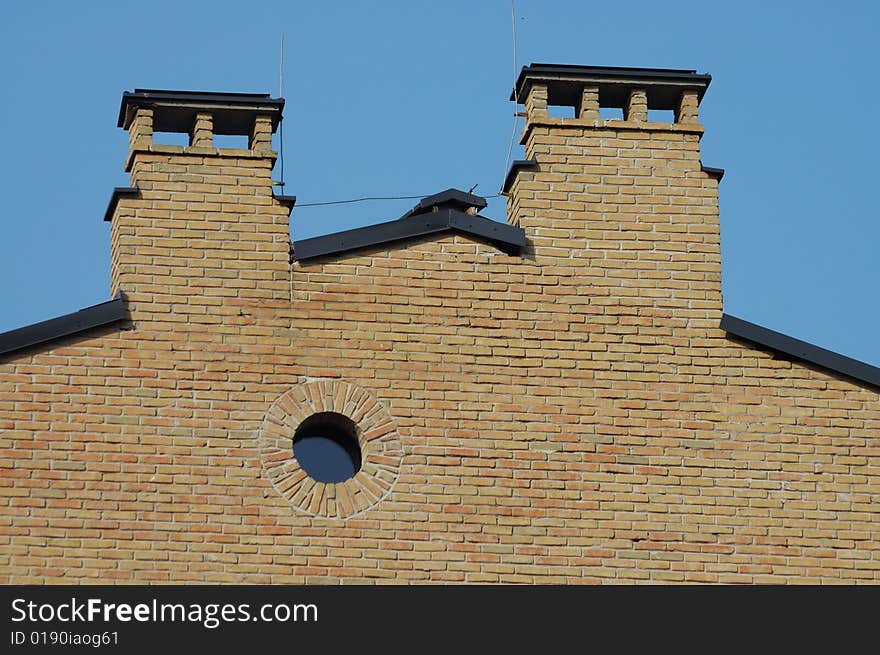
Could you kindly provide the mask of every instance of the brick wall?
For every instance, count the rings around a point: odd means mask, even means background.
[[[461,235],[417,239],[289,265],[286,209],[270,197],[271,152],[135,145],[129,164],[141,198],[121,200],[112,221],[113,289],[125,292],[132,321],[123,330],[104,328],[0,358],[0,582],[40,582],[714,582],[871,581],[880,578],[880,524],[874,498],[880,491],[880,398],[877,391],[730,339],[718,327],[722,312],[717,180],[701,168],[694,98],[675,125],[599,120],[590,106],[564,121],[544,115],[540,90],[530,101],[524,144],[540,170],[519,172],[510,191],[509,220],[525,229],[531,245],[519,256]],[[290,427],[310,412],[330,408],[349,414],[364,427],[367,477],[344,488],[310,483],[284,457]]]

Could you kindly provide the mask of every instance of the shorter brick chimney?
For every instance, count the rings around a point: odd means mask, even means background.
[[[111,221],[111,293],[124,292],[133,321],[174,320],[195,327],[199,321],[186,316],[212,305],[211,315],[218,321],[223,311],[235,311],[225,299],[250,302],[285,297],[289,294],[289,214],[293,198],[273,195],[271,174],[277,155],[272,149],[272,136],[282,118],[284,100],[266,95],[136,89],[123,95],[117,126],[128,130],[130,147],[125,166],[131,177],[131,187],[114,191],[105,219]],[[248,136],[248,149],[217,148],[212,141],[215,134]],[[190,135],[188,146],[154,144],[153,132],[176,132]],[[180,296],[200,298],[195,305]]]

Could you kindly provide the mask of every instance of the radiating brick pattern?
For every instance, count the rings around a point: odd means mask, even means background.
[[[718,327],[722,311],[717,181],[700,170],[700,125],[549,118],[540,110],[540,93],[522,140],[540,169],[518,174],[509,201],[509,220],[523,227],[531,244],[520,257],[457,234],[406,242],[290,265],[286,210],[270,197],[270,153],[142,146],[131,155],[132,182],[142,190],[140,199],[123,198],[111,225],[114,287],[126,293],[132,320],[125,330],[102,329],[0,359],[0,582],[524,582],[854,582],[880,579],[880,396],[876,391],[727,338]],[[357,388],[383,408],[395,426],[402,452],[397,478],[382,500],[347,518],[293,508],[266,470],[266,424],[283,441],[308,403],[300,393],[316,384],[336,401]]]
[[[279,494],[298,510],[310,515],[331,518],[348,518],[369,509],[385,498],[391,490],[399,474],[404,453],[401,440],[393,420],[384,407],[361,388],[341,381],[319,380],[298,385],[281,395],[269,409],[260,431],[259,444],[264,474]],[[353,478],[341,483],[321,483],[309,477],[294,455],[293,438],[298,426],[311,415],[332,411],[349,417],[356,425],[362,461],[360,469]]]

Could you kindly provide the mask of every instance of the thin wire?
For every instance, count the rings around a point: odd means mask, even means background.
[[[427,197],[432,194],[420,194],[418,195],[396,196],[369,196],[350,199],[304,203],[297,203],[296,208],[349,204],[370,201],[386,201],[420,199]],[[513,39],[514,88],[517,71],[516,50],[517,50],[516,39],[515,4],[515,0],[511,0]],[[281,175],[281,187],[284,183],[283,130],[283,116],[279,126],[279,135],[281,151],[280,157]],[[279,69],[279,95],[282,96],[283,86],[283,58],[284,34],[281,36],[281,61]],[[505,176],[509,163],[509,159],[519,118],[515,116],[514,127],[507,155],[507,160],[505,164]],[[497,193],[484,198],[489,199],[501,197],[504,193]],[[474,185],[473,190],[478,185]]]
[[[367,201],[385,201],[398,200],[421,199],[433,194],[419,194],[421,195],[397,196],[373,196],[350,199],[340,200],[305,203],[297,203],[295,208],[333,205],[357,203]],[[491,196],[487,196],[486,199],[499,197],[502,194],[496,194]]]
[[[511,0],[512,33],[513,51],[513,84],[514,98],[516,93],[517,63],[517,44],[516,19],[515,0]],[[506,177],[510,162],[514,140],[518,126],[519,118],[517,115],[516,108],[514,108],[514,118],[513,127],[508,146],[502,178],[501,188],[503,188],[503,181]]]

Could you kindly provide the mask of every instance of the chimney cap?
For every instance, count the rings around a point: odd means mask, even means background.
[[[625,107],[630,90],[634,88],[643,89],[647,92],[649,107],[659,109],[676,109],[683,91],[696,91],[700,101],[711,81],[711,75],[698,73],[694,70],[592,66],[533,63],[522,68],[510,99],[523,104],[532,84],[541,83],[548,85],[548,105],[573,106],[577,105],[583,86],[590,85],[599,87],[600,105],[607,107]]]
[[[471,209],[483,210],[487,205],[486,199],[482,197],[456,189],[451,188],[442,192],[422,198],[418,204],[401,217],[402,219],[412,216],[427,213],[433,211],[435,207],[439,209],[449,208],[464,212]]]
[[[281,119],[285,100],[281,98],[273,98],[269,94],[163,90],[135,88],[134,92],[124,92],[118,118],[118,127],[127,129],[135,108],[148,107],[154,109],[153,130],[161,132],[187,132],[191,129],[196,113],[205,112],[213,115],[213,130],[214,134],[237,135],[248,135],[253,125],[253,119],[255,115],[270,116],[273,133]]]

